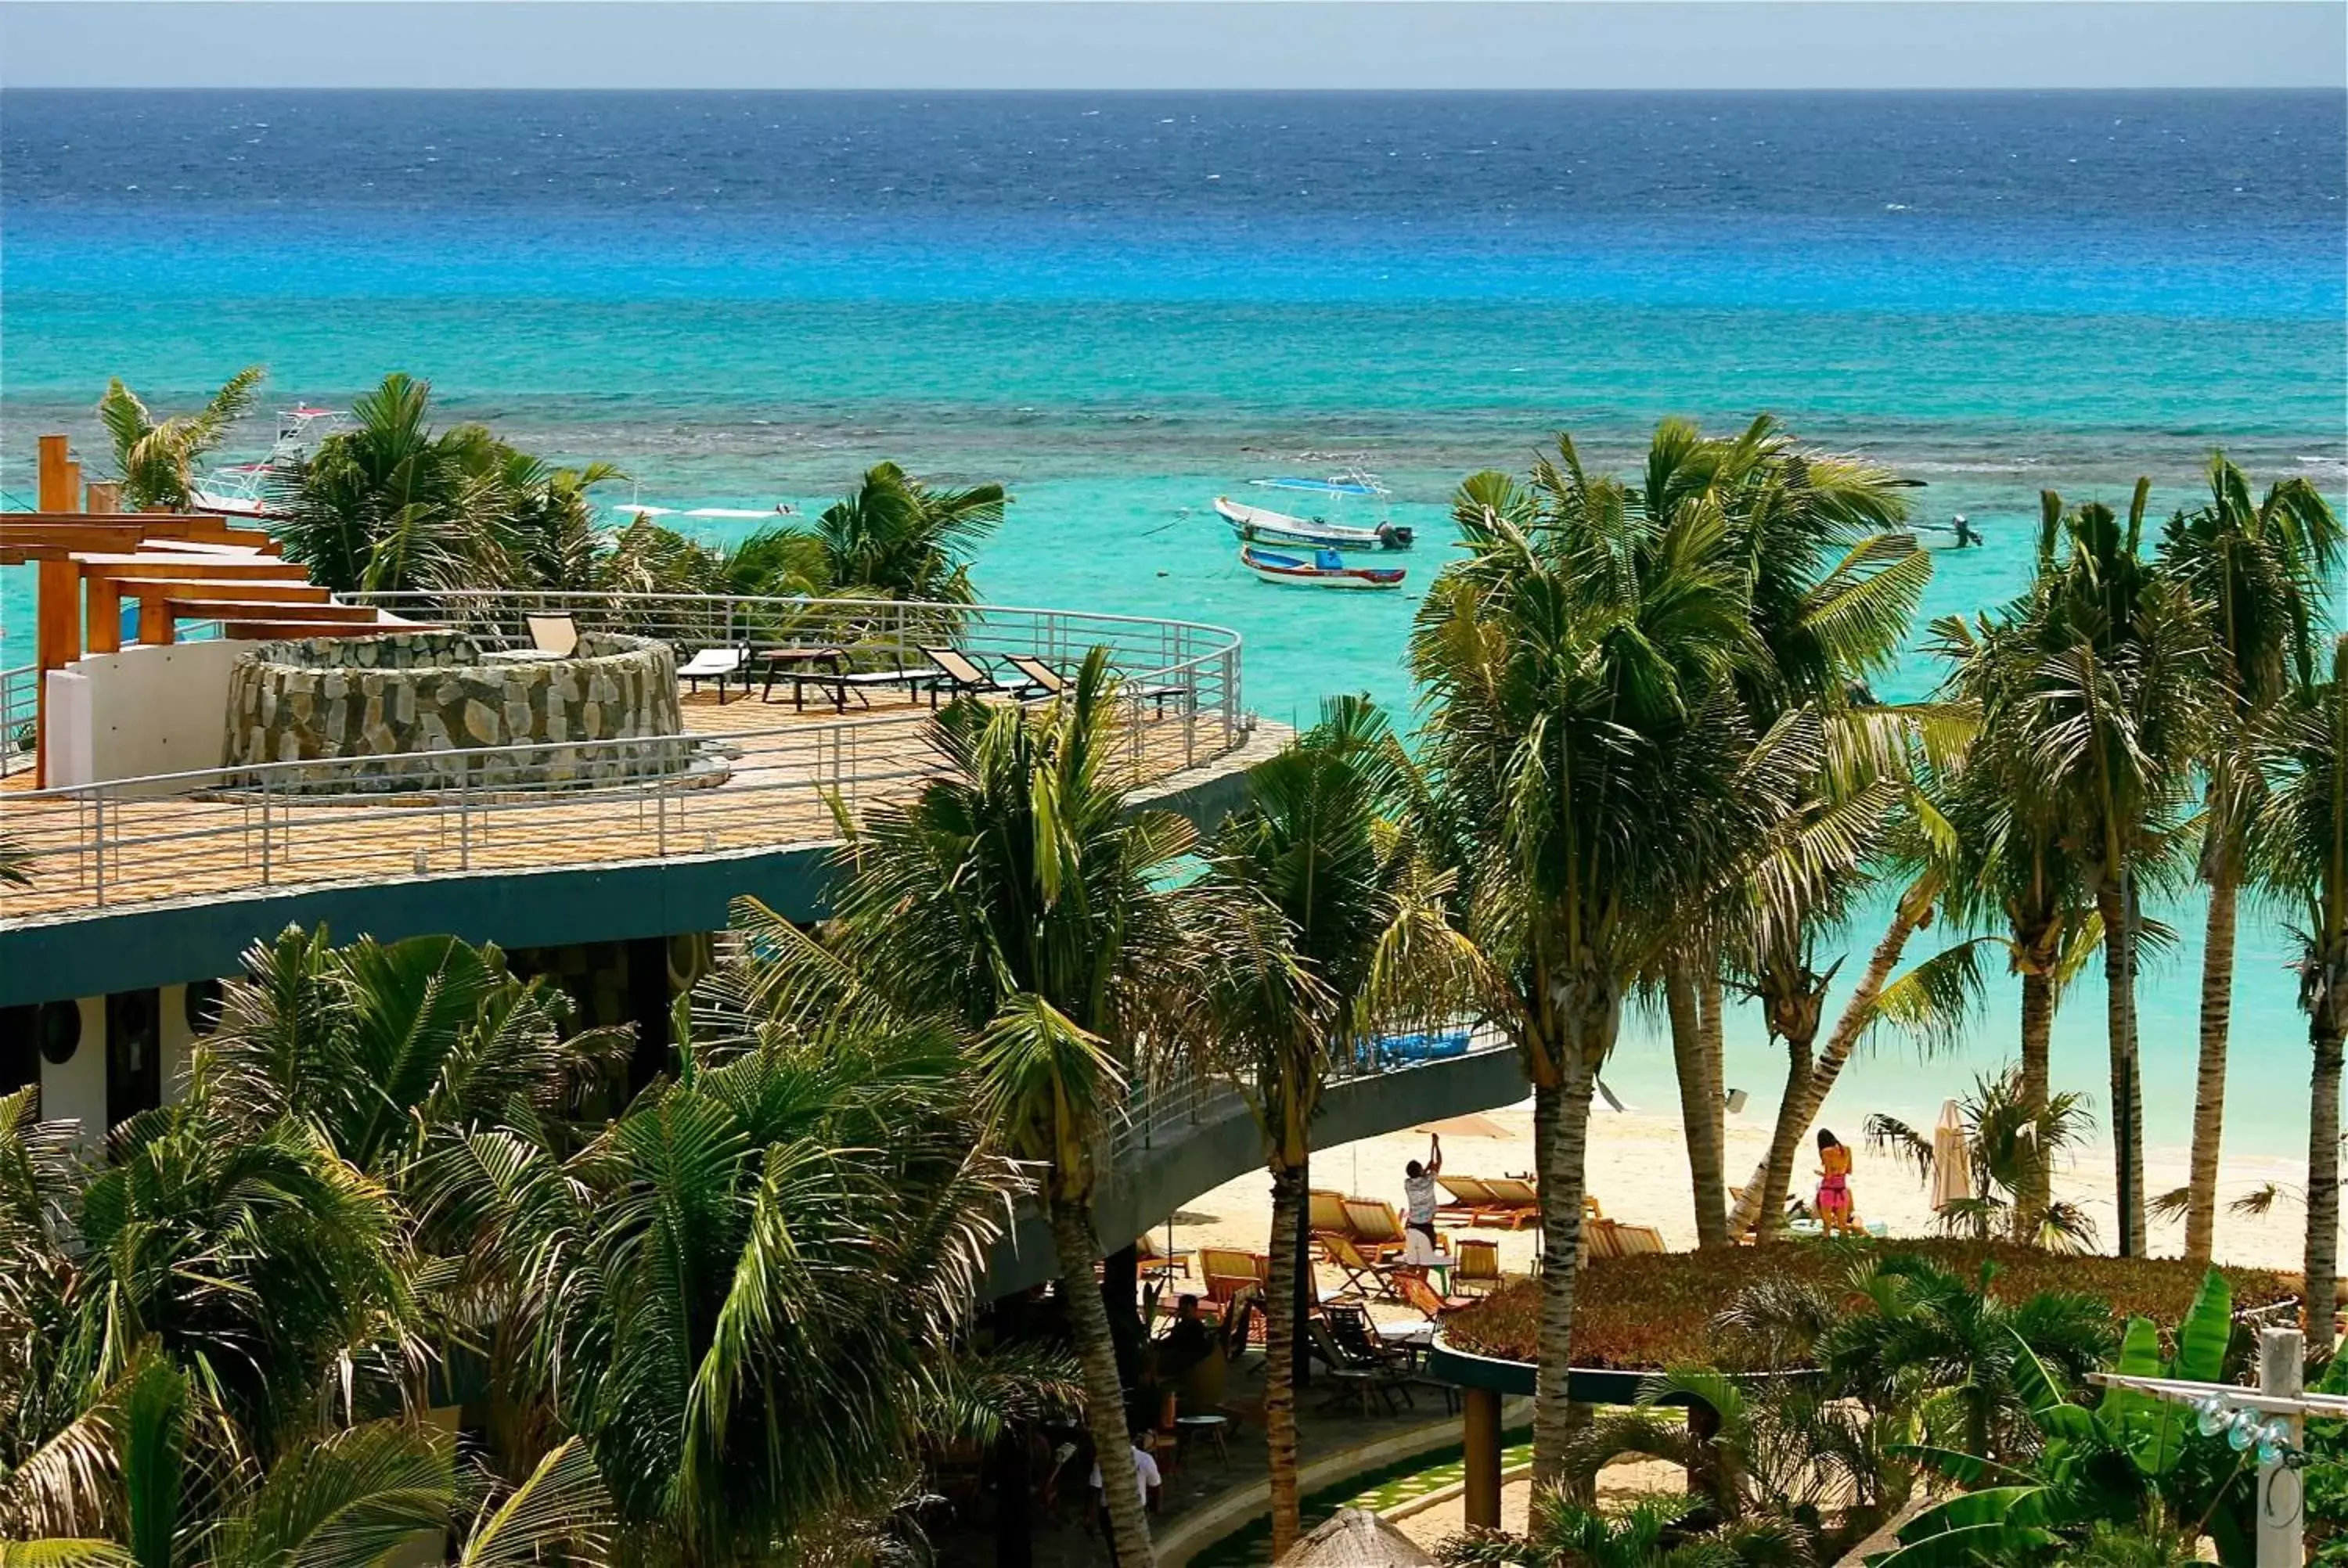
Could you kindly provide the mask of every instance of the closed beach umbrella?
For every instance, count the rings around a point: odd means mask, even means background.
[[[1969,1148],[1959,1104],[1953,1098],[1945,1101],[1933,1133],[1934,1156],[1931,1202],[1936,1211],[1973,1196],[1971,1176]]]
[[[1356,1508],[1344,1508],[1301,1540],[1280,1561],[1280,1568],[1356,1568],[1360,1565],[1377,1565],[1381,1568],[1421,1568],[1437,1561],[1389,1522],[1374,1513]]]
[[[1453,1138],[1482,1138],[1505,1139],[1513,1136],[1509,1130],[1487,1116],[1471,1112],[1419,1124],[1412,1131]]]

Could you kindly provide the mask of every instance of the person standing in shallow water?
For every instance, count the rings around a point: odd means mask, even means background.
[[[1441,1259],[1435,1225],[1437,1204],[1436,1178],[1443,1168],[1439,1135],[1430,1133],[1430,1151],[1427,1162],[1411,1161],[1406,1167],[1405,1183],[1406,1245],[1405,1262],[1415,1264],[1433,1263]]]
[[[1852,1230],[1853,1204],[1848,1183],[1852,1167],[1852,1153],[1828,1130],[1821,1128],[1818,1135],[1821,1176],[1813,1204],[1824,1232],[1830,1236]]]

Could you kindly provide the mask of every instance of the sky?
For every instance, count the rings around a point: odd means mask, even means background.
[[[0,0],[0,87],[1022,88],[1775,88],[2348,87],[2348,5],[2340,0]]]

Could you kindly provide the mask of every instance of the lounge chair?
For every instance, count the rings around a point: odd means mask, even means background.
[[[532,649],[560,658],[570,658],[576,651],[580,636],[574,618],[567,613],[543,614],[530,613],[524,617]]]
[[[1342,1200],[1354,1242],[1365,1256],[1379,1264],[1390,1261],[1406,1252],[1408,1239],[1392,1205],[1381,1200],[1368,1200],[1349,1196]]]
[[[1390,1266],[1375,1262],[1365,1255],[1355,1242],[1344,1234],[1331,1233],[1319,1236],[1324,1257],[1345,1276],[1344,1291],[1368,1296],[1391,1297],[1395,1293],[1387,1277]]]
[[[1433,1321],[1446,1314],[1474,1304],[1476,1297],[1438,1293],[1422,1270],[1406,1265],[1393,1271],[1393,1282],[1405,1303]]]
[[[1037,690],[1033,680],[1007,683],[992,675],[962,651],[949,647],[921,645],[918,651],[932,661],[943,679],[940,683],[950,686],[957,694],[1000,695],[1019,698],[1033,694]]]
[[[1485,1182],[1479,1178],[1461,1175],[1437,1174],[1435,1180],[1449,1195],[1450,1201],[1438,1204],[1437,1220],[1448,1219],[1459,1224],[1474,1225],[1481,1212],[1497,1206],[1497,1202]]]
[[[1235,1301],[1260,1289],[1269,1276],[1269,1259],[1261,1255],[1229,1248],[1200,1248],[1197,1255],[1199,1270],[1209,1297],[1220,1307],[1228,1309]]]
[[[1314,1189],[1310,1191],[1308,1225],[1310,1234],[1316,1236],[1333,1234],[1350,1236],[1352,1227],[1344,1209],[1344,1194],[1334,1190]]]
[[[1582,1229],[1584,1254],[1587,1258],[1611,1258],[1623,1255],[1623,1248],[1618,1234],[1619,1227],[1612,1220],[1585,1218]]]
[[[1025,676],[1045,696],[1058,696],[1069,688],[1069,681],[1052,666],[1031,655],[1007,655],[1007,661]],[[1121,692],[1137,700],[1152,700],[1157,714],[1163,715],[1167,698],[1176,696],[1188,697],[1192,690],[1189,685],[1175,683],[1138,684],[1128,682],[1119,687]]]
[[[1660,1255],[1667,1250],[1660,1231],[1652,1226],[1614,1222],[1612,1228],[1622,1255]]]
[[[1155,1276],[1163,1280],[1179,1274],[1187,1277],[1190,1271],[1188,1255],[1180,1253],[1168,1253],[1159,1248],[1148,1234],[1137,1237],[1135,1244],[1138,1266],[1143,1274]]]
[[[1533,1184],[1519,1178],[1490,1178],[1484,1183],[1493,1201],[1477,1223],[1489,1228],[1522,1229],[1539,1225],[1541,1217],[1539,1195]]]
[[[746,697],[748,692],[747,649],[737,645],[705,648],[695,653],[690,661],[675,670],[678,679],[687,682],[697,694],[699,679],[711,679],[716,681],[720,705],[724,704],[726,680],[740,676]]]

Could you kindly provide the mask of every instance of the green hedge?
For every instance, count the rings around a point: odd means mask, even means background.
[[[1572,1360],[1579,1367],[1639,1369],[1716,1358],[1713,1321],[1746,1287],[1774,1278],[1837,1285],[1865,1258],[1899,1253],[1921,1255],[1971,1279],[1985,1260],[1996,1264],[1992,1293],[2013,1300],[2052,1289],[2092,1296],[2109,1302],[2116,1317],[2142,1315],[2165,1327],[2182,1317],[2200,1280],[2200,1272],[2175,1260],[2061,1255],[2004,1244],[1906,1239],[1874,1244],[1799,1241],[1708,1254],[1668,1254],[1590,1260],[1577,1276]],[[1537,1280],[1522,1280],[1445,1319],[1446,1338],[1478,1354],[1522,1360],[1536,1359],[1540,1296]],[[2226,1268],[2238,1310],[2298,1296],[2298,1276],[2255,1269]]]

